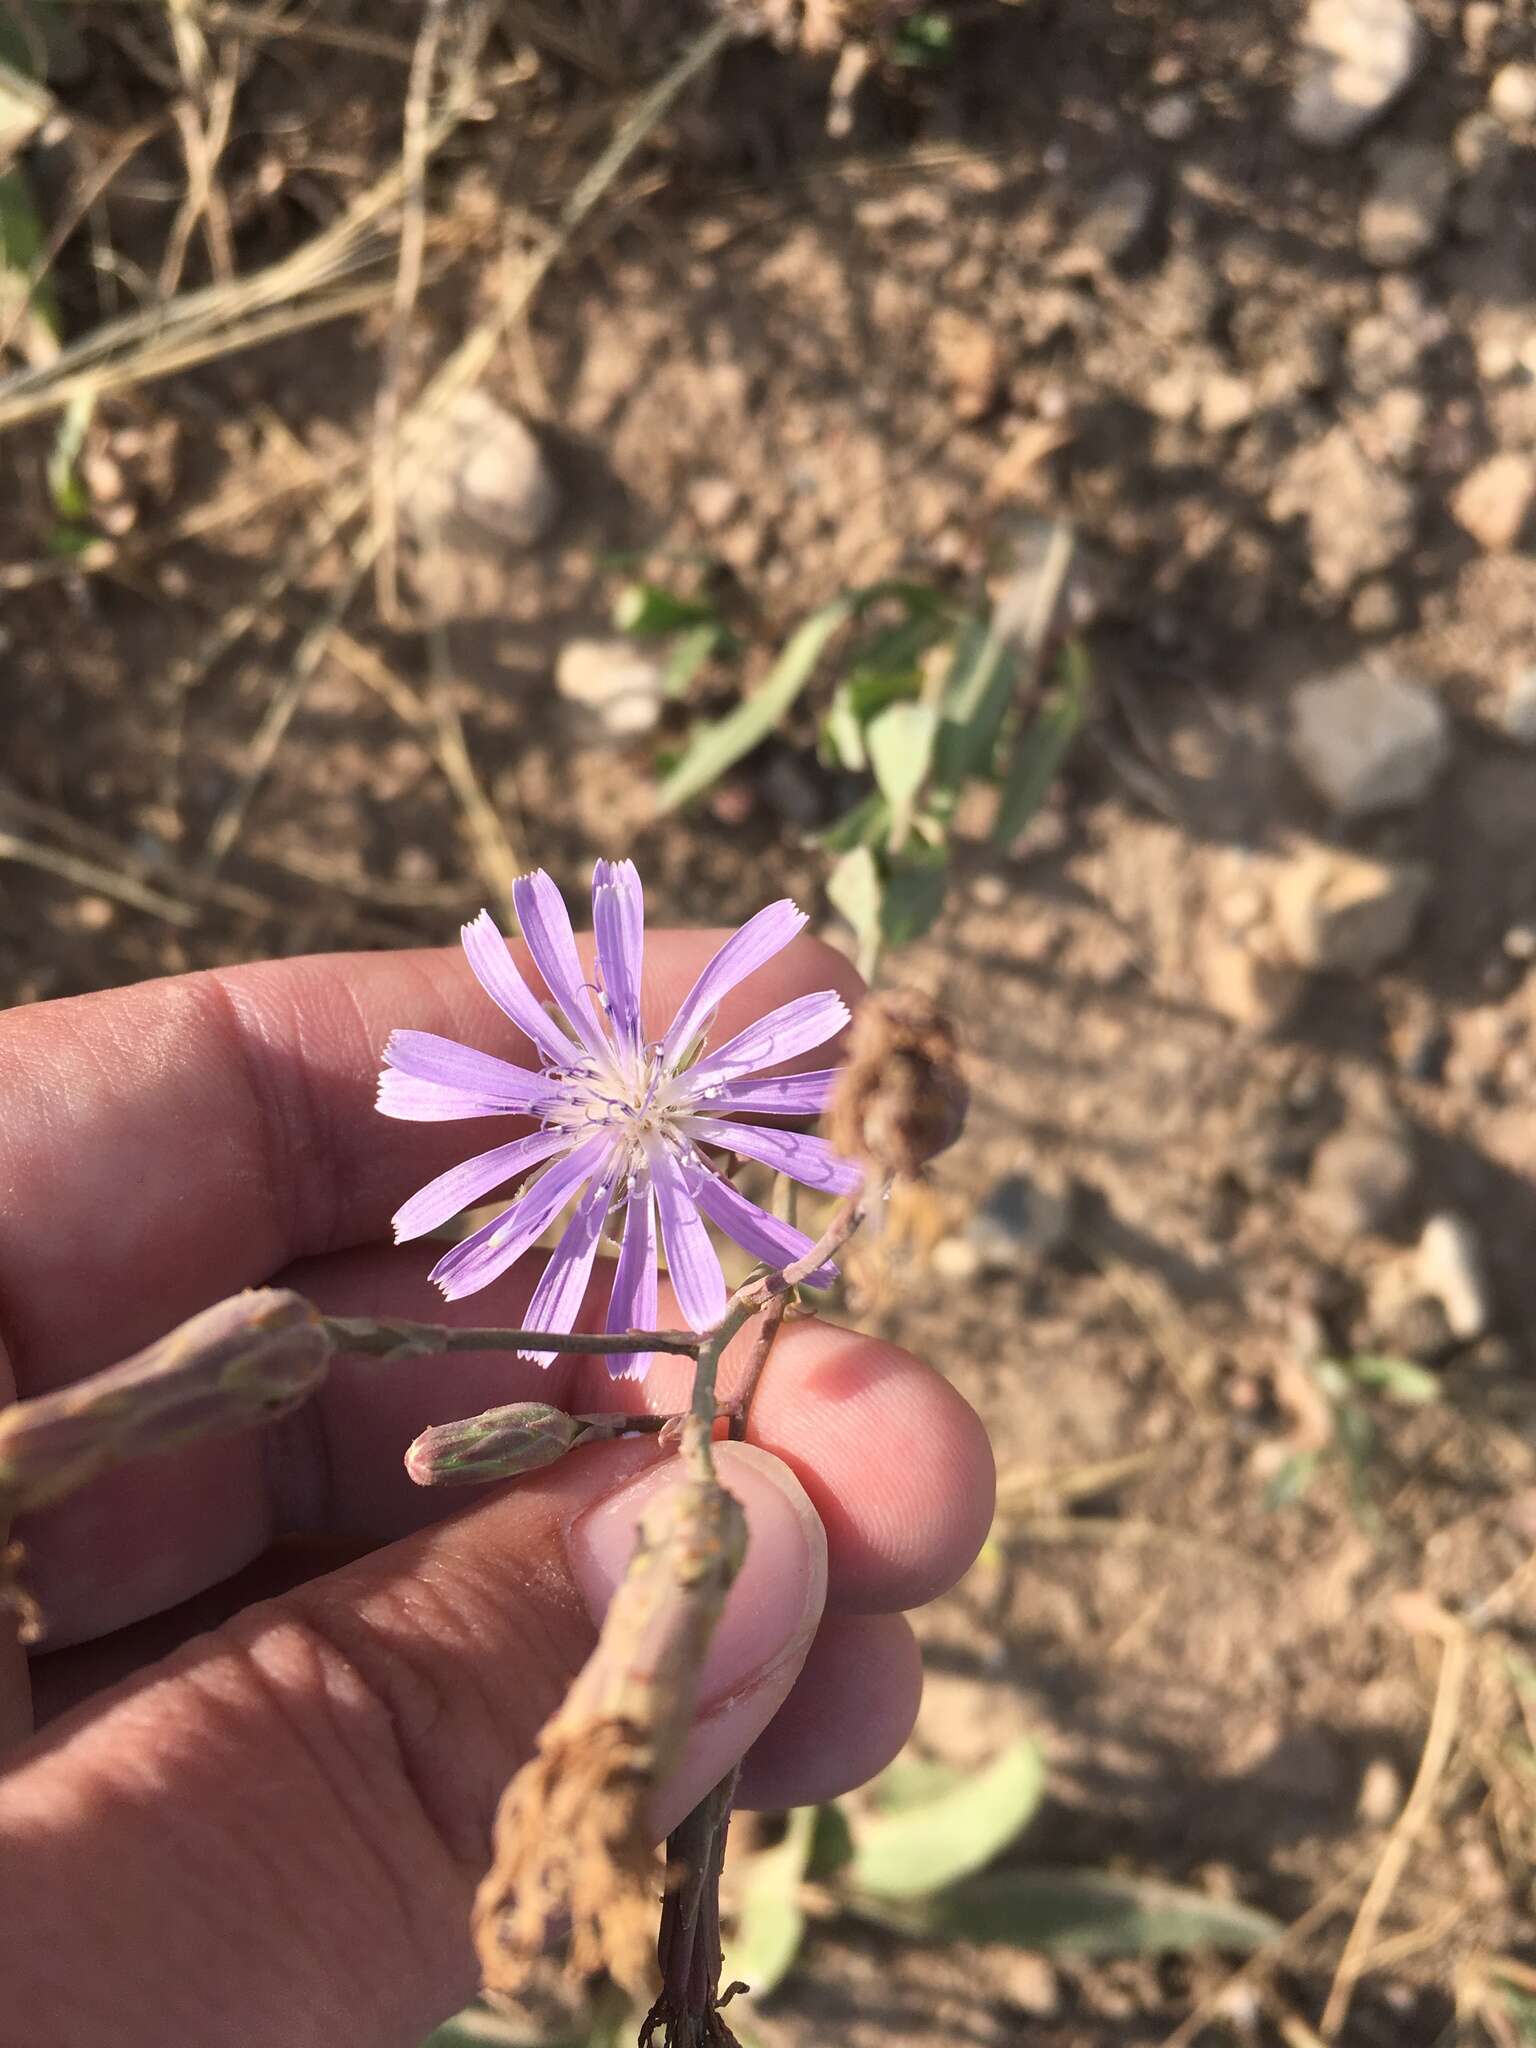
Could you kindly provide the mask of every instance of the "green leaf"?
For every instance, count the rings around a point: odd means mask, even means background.
[[[848,921],[858,941],[858,966],[867,979],[878,959],[883,923],[884,884],[877,857],[870,847],[857,844],[840,856],[827,879],[827,895],[834,908]]]
[[[815,1807],[798,1808],[789,1815],[785,1836],[779,1843],[751,1859],[741,1891],[734,1933],[727,1943],[722,1982],[744,1981],[755,1996],[766,1995],[788,1976],[803,1943],[806,1925],[798,1894],[807,1872],[816,1836],[818,1811]]]
[[[78,472],[78,462],[94,411],[94,397],[87,391],[76,395],[67,406],[55,435],[47,466],[47,482],[54,507],[61,520],[70,526],[88,520],[91,514],[90,494]]]
[[[1092,1957],[1147,1956],[1205,1950],[1247,1954],[1279,1936],[1281,1924],[1263,1912],[1172,1885],[1107,1872],[1038,1870],[994,1872],[924,1899],[895,1900],[848,1897],[844,1904],[860,1917],[916,1938],[1010,1943],[1037,1952]]]
[[[821,730],[819,752],[828,764],[855,773],[862,773],[868,765],[862,725],[847,686],[843,685],[836,691]]]
[[[26,316],[19,336],[23,351],[34,364],[49,360],[57,353],[60,339],[60,319],[57,299],[47,272],[35,276],[44,251],[44,236],[28,184],[19,169],[0,170],[0,322],[9,325],[19,312]]]
[[[868,725],[864,737],[876,783],[889,804],[891,813],[890,840],[893,849],[900,849],[910,830],[912,807],[931,767],[938,728],[938,714],[932,706],[916,702],[900,702],[889,705]]]
[[[855,1833],[855,1854],[846,1874],[846,1884],[858,1893],[885,1899],[915,1899],[938,1891],[978,1870],[1012,1842],[1035,1812],[1043,1789],[1044,1765],[1038,1745],[1023,1737],[987,1766],[925,1803],[871,1820]]]
[[[886,1768],[868,1788],[870,1797],[882,1812],[893,1813],[924,1805],[955,1789],[964,1782],[966,1774],[960,1768],[937,1760],[915,1758],[899,1760]]]
[[[953,53],[954,37],[953,23],[947,11],[934,9],[917,11],[898,24],[893,39],[891,53],[893,63],[905,68],[927,68],[947,61]]]
[[[1422,1365],[1401,1357],[1366,1355],[1351,1359],[1350,1369],[1357,1382],[1363,1386],[1379,1389],[1391,1399],[1405,1405],[1428,1405],[1444,1399],[1444,1389],[1437,1375]]]
[[[956,645],[944,697],[944,721],[936,747],[934,775],[936,786],[954,796],[965,779],[988,768],[1001,727],[1015,690],[1019,665],[1011,646],[995,619],[988,622],[973,620],[962,630]]]
[[[889,826],[889,809],[883,796],[877,791],[871,791],[866,797],[817,836],[819,842],[828,852],[841,853],[859,846],[878,846],[885,842]]]
[[[929,931],[941,911],[947,891],[949,875],[947,845],[915,845],[885,865],[881,924],[884,941],[892,945],[907,944]]]
[[[1021,730],[1004,776],[1003,790],[991,833],[995,845],[1011,846],[1044,801],[1083,722],[1089,699],[1087,658],[1080,646],[1074,644],[1065,655],[1060,686],[1031,723]]]
[[[717,607],[708,601],[689,598],[656,583],[637,581],[624,586],[615,601],[612,617],[615,629],[642,637],[655,637],[702,625],[718,626],[721,622]]]
[[[1263,1502],[1266,1509],[1277,1510],[1303,1499],[1308,1491],[1319,1466],[1321,1454],[1316,1448],[1297,1452],[1288,1457],[1273,1475],[1264,1489]]]
[[[848,1821],[840,1805],[830,1802],[815,1809],[816,1817],[811,1851],[806,1868],[806,1877],[813,1881],[822,1881],[832,1877],[851,1861],[854,1853],[853,1835]]]
[[[683,696],[701,671],[716,654],[731,644],[731,636],[719,623],[703,623],[687,630],[680,635],[670,653],[663,671],[662,687],[664,696],[674,699]]]
[[[0,162],[7,161],[27,143],[48,118],[54,107],[52,95],[36,82],[25,52],[13,53],[0,49]]]
[[[663,810],[672,810],[694,798],[768,737],[788,712],[810,680],[830,639],[852,616],[860,600],[845,595],[810,615],[791,637],[768,676],[723,719],[698,731],[690,740],[680,760],[662,785],[659,801]]]

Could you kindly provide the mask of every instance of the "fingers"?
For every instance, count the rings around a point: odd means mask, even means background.
[[[788,1697],[746,1759],[740,1787],[740,1804],[773,1811],[832,1799],[866,1782],[894,1758],[911,1733],[921,1697],[922,1673],[919,1645],[907,1621],[896,1615],[839,1618],[824,1624]]]
[[[472,1886],[487,1863],[493,1802],[591,1647],[595,1621],[628,1561],[634,1517],[663,1479],[640,1445],[615,1445],[532,1480],[468,1513],[245,1614],[33,1742],[0,1782],[0,1980],[37,2039],[72,2048],[107,2039],[129,2048],[188,2038],[212,2048],[331,2048],[341,2039],[411,2048],[474,1988],[466,1930]],[[826,1566],[818,1522],[791,1475],[759,1451],[723,1445],[721,1476],[748,1510],[749,1551],[711,1648],[701,1689],[702,1726],[656,1820],[666,1826],[755,1740],[793,1685],[821,1611]]]
[[[27,1075],[27,1087],[0,1093],[0,1324],[23,1395],[113,1363],[212,1299],[264,1278],[295,1257],[385,1236],[390,1213],[420,1184],[487,1141],[516,1136],[516,1119],[444,1125],[391,1122],[373,1110],[374,1084],[384,1040],[399,1025],[437,1032],[524,1063],[531,1048],[484,995],[458,950],[324,956],[212,971],[15,1011],[0,1018],[0,1070]],[[839,954],[801,938],[725,997],[715,1033],[723,1037],[783,1001],[828,986],[852,996],[857,980]],[[658,934],[647,950],[643,1005],[648,1029],[660,1028],[720,941],[721,933]]]
[[[427,1426],[515,1400],[544,1399],[575,1411],[633,1407],[668,1413],[686,1405],[692,1362],[658,1357],[643,1384],[611,1382],[601,1359],[564,1357],[548,1370],[504,1353],[380,1362],[338,1358],[321,1398],[283,1426],[107,1476],[25,1524],[31,1582],[49,1618],[49,1643],[56,1646],[98,1635],[194,1594],[245,1564],[285,1530],[387,1542],[461,1505],[463,1495],[419,1489],[406,1477],[402,1460],[411,1439]],[[991,1522],[992,1457],[978,1418],[947,1381],[900,1348],[811,1320],[786,1324],[751,1410],[751,1436],[794,1470],[828,1531],[831,1605],[841,1612],[893,1611],[931,1599],[969,1566]],[[372,1248],[313,1263],[290,1277],[333,1314],[434,1315],[469,1326],[490,1315],[517,1323],[535,1276],[516,1272],[490,1298],[443,1306],[425,1282],[430,1250]],[[727,1398],[738,1383],[752,1342],[749,1328],[726,1354],[719,1389]],[[601,1314],[607,1283],[599,1277],[587,1306],[587,1326]],[[664,1288],[660,1316],[676,1319]]]

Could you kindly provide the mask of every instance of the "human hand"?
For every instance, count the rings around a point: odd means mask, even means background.
[[[642,1387],[611,1382],[602,1359],[563,1358],[547,1371],[503,1353],[391,1363],[338,1358],[320,1397],[283,1423],[112,1472],[23,1525],[27,1579],[50,1623],[31,1671],[0,1629],[0,2038],[52,2047],[410,2048],[475,1988],[467,1921],[497,1795],[589,1652],[645,1503],[670,1480],[652,1440],[595,1446],[452,1514],[406,1479],[401,1453],[420,1428],[510,1400],[542,1398],[572,1409],[683,1406],[691,1360],[658,1357]],[[331,1313],[516,1324],[533,1280],[516,1270],[487,1297],[445,1306],[427,1284],[432,1247],[386,1245],[388,1215],[421,1181],[464,1155],[461,1129],[377,1119],[372,1097],[380,1045],[403,1022],[524,1059],[452,950],[298,960],[194,975],[10,1013],[0,1030],[0,1394],[35,1395],[107,1366],[221,1295],[280,1276]],[[749,1445],[720,1447],[720,1476],[748,1510],[750,1549],[708,1656],[697,1728],[656,1824],[659,1836],[744,1754],[743,1801],[780,1807],[831,1796],[880,1768],[908,1733],[919,1685],[916,1644],[899,1611],[947,1588],[974,1556],[991,1514],[991,1462],[978,1421],[945,1381],[896,1348],[809,1319],[786,1324],[752,1407]],[[724,1002],[722,1032],[812,988],[854,986],[839,956],[802,939]],[[646,1013],[665,1018],[720,938],[679,932],[656,939],[646,969]],[[750,1325],[724,1364],[724,1396],[750,1345]]]

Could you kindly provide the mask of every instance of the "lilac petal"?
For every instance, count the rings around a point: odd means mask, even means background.
[[[602,1174],[590,1183],[546,1266],[524,1315],[527,1328],[564,1334],[572,1329],[582,1304],[611,1202],[621,1160],[614,1154]],[[519,1355],[546,1367],[559,1355],[558,1348],[547,1350],[524,1349]]]
[[[719,1321],[726,1307],[726,1289],[722,1270],[676,1155],[659,1144],[648,1149],[670,1278],[686,1323],[696,1331],[707,1330]]]
[[[711,1082],[744,1076],[780,1063],[825,1042],[843,1028],[851,1014],[843,1000],[830,990],[797,998],[762,1017],[690,1069],[688,1081],[698,1088]]]
[[[790,899],[783,899],[764,908],[724,942],[702,972],[676,1013],[662,1043],[663,1065],[674,1066],[685,1055],[724,996],[784,948],[800,933],[808,919]]]
[[[429,1276],[449,1300],[460,1299],[483,1288],[502,1274],[537,1240],[579,1187],[605,1164],[612,1141],[605,1135],[591,1139],[551,1165],[504,1211],[447,1252]]]
[[[583,1046],[605,1064],[611,1054],[583,975],[569,914],[557,886],[543,870],[537,870],[513,882],[514,905],[524,939],[551,994]]]
[[[687,1187],[697,1205],[727,1236],[776,1270],[795,1262],[811,1249],[813,1241],[799,1230],[767,1213],[710,1170],[696,1166],[687,1171]],[[826,1286],[836,1277],[837,1268],[829,1262],[808,1277],[811,1285]]]
[[[743,1112],[760,1115],[818,1116],[825,1110],[833,1087],[842,1070],[834,1068],[781,1077],[756,1077],[706,1083],[697,1092],[698,1107],[719,1114]],[[683,1078],[691,1083],[694,1077],[692,1070]]]
[[[608,1331],[655,1328],[658,1300],[656,1223],[653,1193],[648,1176],[637,1179],[628,1194],[625,1227],[605,1325]],[[651,1361],[651,1353],[616,1353],[607,1355],[607,1369],[614,1379],[642,1379]]]
[[[639,875],[632,861],[613,862],[599,861],[594,871],[592,894],[596,955],[601,985],[607,999],[609,1018],[621,1043],[638,1048],[641,1044],[641,993],[644,929],[643,893]]]
[[[384,1051],[385,1067],[379,1078],[377,1108],[384,1114],[408,1120],[433,1121],[505,1113],[538,1113],[559,1098],[559,1088],[546,1077],[435,1034],[411,1030],[393,1031]]]
[[[691,1116],[684,1127],[691,1138],[766,1165],[811,1188],[841,1195],[851,1193],[863,1183],[863,1172],[854,1162],[839,1155],[825,1139],[789,1131],[734,1123],[703,1116]]]
[[[546,1059],[558,1067],[567,1067],[580,1060],[579,1046],[555,1025],[534,997],[508,954],[506,942],[490,912],[484,910],[472,921],[463,926],[461,936],[468,962],[482,988]]]
[[[571,1134],[563,1129],[546,1129],[486,1152],[453,1167],[424,1186],[397,1211],[392,1221],[397,1245],[426,1234],[513,1178],[571,1145]]]

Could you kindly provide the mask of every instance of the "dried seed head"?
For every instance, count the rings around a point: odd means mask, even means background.
[[[480,1483],[536,1471],[559,1460],[588,1433],[585,1421],[547,1404],[528,1401],[492,1409],[465,1419],[429,1427],[412,1442],[405,1456],[406,1472],[417,1485],[432,1486]]]
[[[931,999],[911,989],[872,993],[857,1010],[852,1027],[849,1054],[828,1111],[828,1133],[836,1150],[867,1162],[882,1179],[914,1177],[933,1158],[956,1141],[963,1126],[969,1099],[953,1024]]]
[[[242,1429],[286,1413],[313,1392],[324,1376],[333,1345],[312,1303],[285,1289],[250,1290],[215,1304],[117,1366],[53,1393],[0,1410],[0,1517],[29,1510],[71,1493],[102,1469],[194,1440]]]
[[[562,1705],[540,1733],[535,1754],[506,1788],[496,1816],[493,1865],[476,1894],[473,1928],[486,1990],[493,1998],[518,1998],[537,1976],[552,1928],[566,1928],[566,1970],[577,1981],[603,1969],[638,1995],[651,1992],[661,1872],[648,1828],[653,1796],[676,1765],[691,1721],[705,1650],[746,1546],[746,1520],[739,1503],[712,1482],[688,1481],[663,1497],[646,1517],[633,1563],[608,1608],[598,1644]]]

